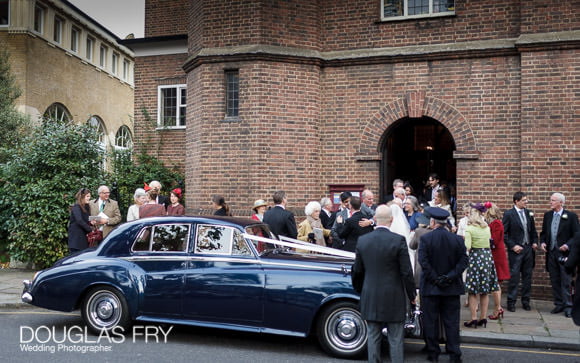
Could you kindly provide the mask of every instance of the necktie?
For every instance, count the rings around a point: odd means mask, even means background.
[[[551,249],[555,249],[557,245],[557,236],[559,225],[560,220],[560,216],[558,213],[554,213],[552,222],[551,227]]]
[[[105,202],[103,201],[100,206],[100,210],[98,211],[103,212],[105,206]]]
[[[524,231],[524,239],[523,244],[525,245],[529,243],[529,238],[528,234],[527,221],[524,212],[524,210],[519,210],[519,213],[522,224]]]

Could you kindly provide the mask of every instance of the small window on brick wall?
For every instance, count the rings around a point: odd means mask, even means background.
[[[158,127],[185,127],[186,123],[186,84],[176,85],[158,86]]]
[[[226,88],[226,108],[225,112],[226,118],[239,118],[239,70],[229,70],[225,72]]]
[[[408,18],[415,18],[452,15],[455,14],[455,0],[381,0],[381,20],[396,20]]]

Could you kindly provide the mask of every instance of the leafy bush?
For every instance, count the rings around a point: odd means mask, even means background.
[[[0,217],[3,222],[2,229],[8,233],[9,249],[11,256],[22,261],[31,261],[38,267],[42,268],[50,265],[67,253],[67,229],[70,207],[75,203],[74,195],[80,188],[98,185],[105,179],[100,164],[102,157],[95,131],[91,126],[49,121],[39,126],[12,151],[8,162],[2,165],[2,180],[0,186]]]

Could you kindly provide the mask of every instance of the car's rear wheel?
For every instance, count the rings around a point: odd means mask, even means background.
[[[343,358],[353,358],[361,356],[365,352],[367,340],[367,325],[357,308],[357,304],[347,301],[343,301],[331,305],[325,308],[319,317],[317,324],[317,332],[319,342],[324,350],[331,355]]]
[[[100,286],[92,289],[87,293],[82,303],[81,312],[83,319],[91,331],[96,334],[100,334],[103,329],[109,331],[116,327],[120,327],[124,330],[130,326],[131,322],[126,301],[122,295],[118,291],[113,288],[105,286]]]

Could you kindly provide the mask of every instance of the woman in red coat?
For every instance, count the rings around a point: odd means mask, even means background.
[[[491,250],[498,280],[500,282],[510,279],[510,273],[508,263],[506,250],[504,242],[504,227],[502,221],[502,212],[494,203],[486,202],[487,211],[485,216],[486,220],[490,227],[492,243],[491,244]],[[504,310],[501,306],[501,288],[497,291],[492,292],[492,296],[495,304],[495,312],[487,317],[491,320],[496,320],[503,317]]]

